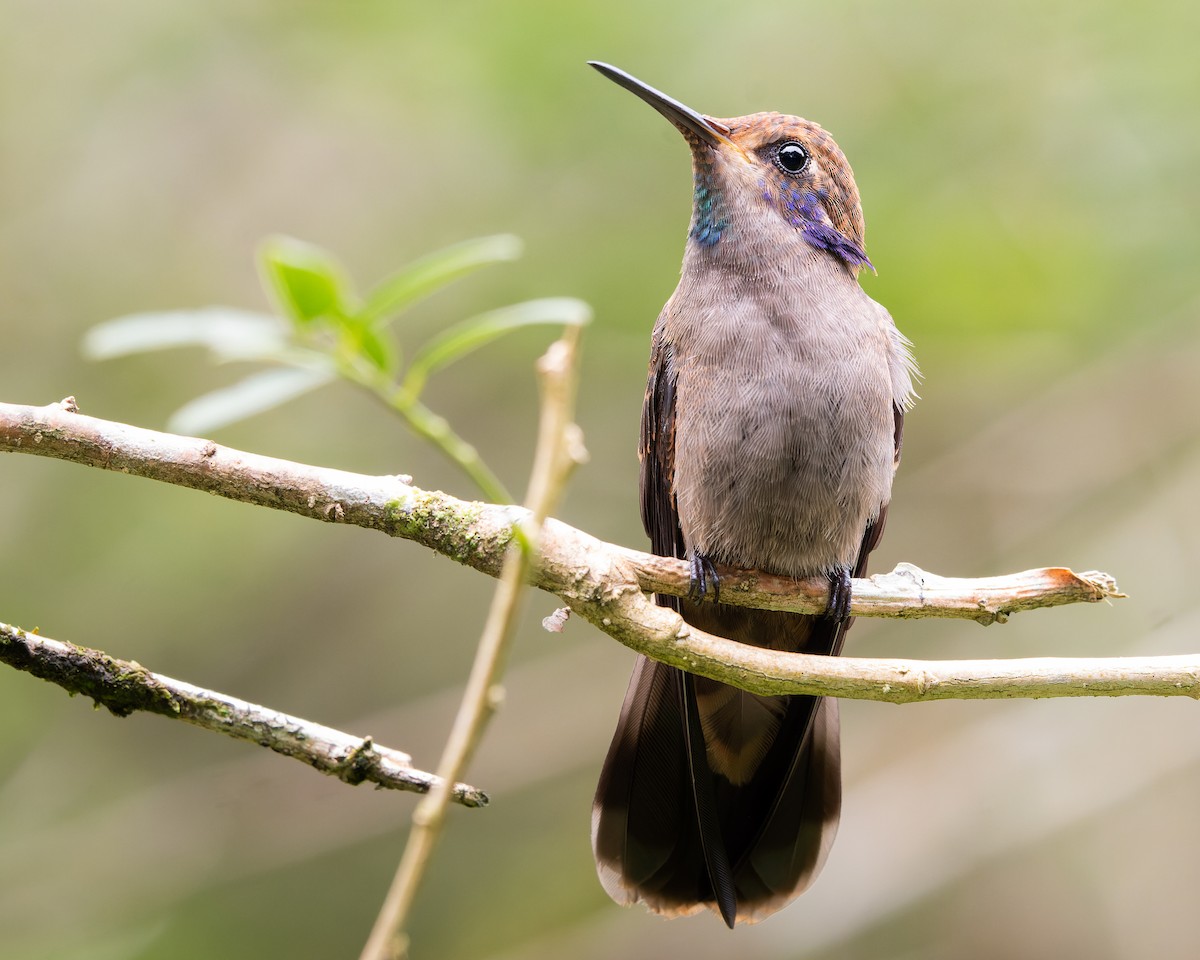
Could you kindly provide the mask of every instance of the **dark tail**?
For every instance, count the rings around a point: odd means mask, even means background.
[[[593,847],[601,883],[617,903],[643,902],[656,913],[676,917],[711,908],[732,928],[737,918],[751,923],[772,914],[804,891],[820,872],[836,832],[841,798],[837,701],[808,697],[761,697],[639,657],[601,776],[593,809]],[[845,625],[823,618],[705,604],[685,606],[686,620],[704,630],[754,645],[818,653],[838,653]]]

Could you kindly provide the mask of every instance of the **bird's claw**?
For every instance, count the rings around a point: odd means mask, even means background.
[[[832,620],[839,622],[849,619],[851,600],[851,580],[849,568],[842,567],[828,575],[830,586],[830,594],[825,616]]]
[[[711,561],[706,557],[698,553],[693,553],[690,560],[690,578],[688,594],[688,599],[697,602],[705,600],[711,590],[712,599],[715,604],[719,599],[719,578]]]

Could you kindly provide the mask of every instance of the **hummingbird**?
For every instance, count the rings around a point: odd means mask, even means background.
[[[639,444],[641,516],[654,553],[688,561],[691,581],[688,598],[657,597],[698,629],[759,647],[838,656],[849,626],[851,577],[861,577],[883,531],[916,371],[909,344],[885,309],[863,292],[858,277],[868,267],[862,210],[851,168],[835,141],[817,123],[772,111],[723,120],[703,115],[615,67],[594,61],[591,66],[656,109],[680,131],[692,153],[693,205],[680,280],[654,325]],[[829,854],[841,810],[838,701],[807,696],[759,696],[639,656],[601,774],[593,806],[592,845],[600,881],[612,899],[672,917],[712,910],[728,924],[760,921],[792,901],[814,881]],[[822,576],[831,583],[828,608],[818,616],[721,605],[717,564],[799,578]]]

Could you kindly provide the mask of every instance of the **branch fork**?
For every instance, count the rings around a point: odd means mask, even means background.
[[[686,595],[689,573],[683,562],[609,544],[552,518],[540,529],[539,552],[527,571],[528,583],[558,596],[573,612],[636,651],[696,673],[765,694],[797,693],[898,702],[930,699],[1150,694],[1196,696],[1200,657],[929,661],[824,657],[764,650],[734,643],[687,626],[676,614],[651,602],[650,593]],[[506,551],[529,512],[519,507],[472,502],[421,489],[396,476],[374,477],[304,465],[234,450],[203,440],[176,436],[83,416],[67,401],[42,408],[0,404],[0,451],[31,453],[144,476],[330,522],[351,523],[412,540],[491,576],[500,576]],[[979,579],[941,577],[905,563],[891,572],[852,582],[852,616],[967,618],[982,623],[1004,622],[1012,613],[1049,606],[1123,597],[1110,575],[1093,571],[1080,575],[1059,566]],[[722,571],[722,603],[808,613],[822,613],[829,598],[824,578],[796,581],[756,571]]]

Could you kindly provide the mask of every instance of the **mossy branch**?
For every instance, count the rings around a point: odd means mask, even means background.
[[[426,794],[441,781],[433,774],[414,768],[409,754],[376,744],[371,737],[361,737],[152,672],[136,662],[117,659],[97,650],[65,643],[0,622],[0,661],[64,688],[73,695],[82,694],[120,718],[141,711],[178,719],[205,729],[263,746],[351,784],[370,782],[382,787]],[[454,801],[471,808],[487,805],[487,794],[467,784],[455,782],[449,792]]]
[[[656,659],[763,694],[800,693],[895,702],[937,699],[1117,695],[1200,695],[1200,656],[1135,658],[929,661],[824,657],[762,650],[703,633],[650,600],[649,591],[682,596],[688,584],[684,563],[605,543],[552,518],[543,525],[539,559],[530,568],[529,583],[561,598],[566,606],[627,646]],[[205,440],[172,435],[82,416],[71,400],[41,408],[0,404],[0,451],[32,453],[155,479],[330,522],[350,523],[414,541],[494,577],[499,575],[514,529],[527,515],[523,508],[470,502],[418,488],[401,476],[374,477],[315,467],[233,450]],[[890,573],[853,581],[852,614],[858,616],[970,618],[983,623],[1001,622],[1014,612],[1075,602],[1094,602],[1122,596],[1109,575],[1049,568],[987,579],[943,579],[906,563]],[[796,582],[751,571],[722,570],[722,603],[819,614],[826,607],[828,584],[820,578]]]

